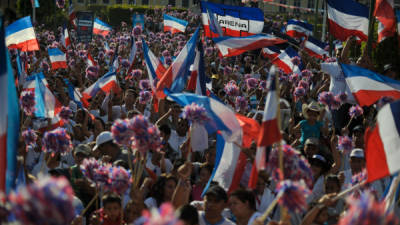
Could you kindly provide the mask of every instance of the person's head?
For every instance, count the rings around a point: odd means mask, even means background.
[[[211,175],[213,168],[214,167],[210,164],[205,164],[201,165],[199,173],[199,181],[204,184],[207,183]]]
[[[358,125],[354,127],[352,131],[352,139],[355,147],[358,148],[364,148],[364,128],[360,125]]]
[[[142,204],[139,203],[134,200],[130,200],[127,204],[124,210],[124,220],[127,224],[131,224],[132,223],[137,219],[141,217],[141,214],[143,209]]]
[[[313,174],[314,178],[317,178],[322,175],[328,172],[329,168],[327,167],[328,163],[326,159],[321,155],[315,154],[317,155],[313,155],[311,159],[309,159],[310,164]]]
[[[184,136],[186,135],[189,128],[189,125],[187,120],[182,118],[181,117],[178,121],[178,123],[176,127],[176,131],[179,136]]]
[[[240,218],[249,214],[249,211],[252,212],[256,211],[256,205],[255,198],[254,194],[250,191],[242,189],[239,189],[233,192],[232,192],[229,198],[229,207],[232,212],[235,216],[236,218]]]
[[[73,126],[74,139],[82,141],[83,138],[84,140],[85,135],[84,137],[83,129],[81,124],[75,124],[77,125]]]
[[[306,120],[313,122],[317,121],[319,117],[321,112],[321,108],[318,104],[317,102],[313,101],[312,102],[307,105],[308,104],[303,104],[302,107],[302,113]]]
[[[331,174],[327,176],[326,175],[325,182],[325,193],[328,194],[335,193],[339,193],[341,189],[341,184],[338,176],[336,175]]]
[[[164,143],[168,143],[169,137],[170,139],[171,130],[169,126],[166,124],[164,124],[159,127],[160,133],[161,136]]]
[[[193,206],[188,204],[180,207],[177,211],[178,218],[185,224],[183,225],[198,225],[199,223],[198,218],[198,214],[197,209]]]
[[[157,180],[155,184],[152,186],[151,195],[152,197],[156,199],[157,203],[159,206],[164,202],[171,201],[172,196],[177,184],[177,178],[169,174],[162,174]]]
[[[85,113],[86,113],[84,109],[78,109],[75,115],[75,120],[73,120],[77,123],[83,123],[84,121]]]
[[[110,156],[113,162],[115,160],[120,151],[119,147],[113,141],[113,139],[110,131],[104,131],[97,136],[96,140],[96,144],[94,148],[95,151],[98,150],[102,156]]]
[[[262,177],[260,173],[259,173],[256,186],[255,192],[258,194],[263,194],[264,191],[266,186],[266,182],[263,176]]]
[[[93,131],[96,138],[100,133],[104,131],[105,127],[105,123],[104,122],[101,118],[98,117],[97,116],[93,122]]]
[[[209,148],[205,151],[205,161],[209,164],[214,165],[215,161],[216,153],[216,142],[212,142],[210,146],[209,144]]]
[[[84,159],[90,157],[91,152],[91,148],[88,145],[84,144],[80,144],[74,149],[73,154],[74,160],[77,165],[80,165]]]
[[[305,142],[304,149],[305,156],[308,158],[306,159],[310,159],[315,155],[319,153],[319,139],[318,139],[314,137],[310,137],[312,138],[308,138]]]
[[[118,220],[121,216],[122,210],[121,203],[121,199],[118,195],[112,194],[105,194],[102,199],[104,214],[108,219],[114,221]]]
[[[361,172],[365,167],[365,161],[364,150],[359,148],[356,148],[352,150],[350,154],[350,167],[353,175]]]
[[[390,78],[395,79],[397,75],[395,69],[392,64],[387,64],[384,66],[383,75],[384,75]]]
[[[206,216],[213,217],[220,217],[222,212],[226,206],[228,198],[226,193],[224,189],[221,186],[217,185],[212,185],[206,192],[204,198],[204,209]]]

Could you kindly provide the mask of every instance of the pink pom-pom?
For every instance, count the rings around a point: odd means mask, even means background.
[[[116,193],[120,195],[124,194],[131,184],[130,175],[128,171],[121,167],[112,167],[110,174],[110,185],[106,186],[106,191],[108,190]]]
[[[65,122],[69,122],[69,120],[73,115],[73,114],[72,110],[68,107],[62,106],[61,111],[59,113],[60,118]]]
[[[309,70],[306,69],[301,71],[301,76],[304,78],[308,78],[312,77],[313,73]]]
[[[145,104],[149,103],[152,97],[152,93],[149,91],[140,91],[139,96],[139,103],[141,104]]]
[[[334,100],[334,96],[332,92],[321,92],[318,97],[318,101],[322,104],[326,105],[327,106],[328,106],[331,110],[334,103],[335,99]]]
[[[38,137],[36,133],[33,129],[28,128],[28,129],[22,132],[22,136],[26,145],[26,149],[28,152],[28,148],[36,146],[37,139]]]
[[[310,189],[313,184],[313,180],[312,171],[308,162],[299,152],[294,149],[289,145],[283,145],[282,147],[283,157],[283,161],[284,179],[288,179],[293,181],[297,181],[304,180],[304,181]],[[267,172],[274,175],[273,178],[277,183],[282,179],[278,176],[279,166],[279,148],[273,148],[270,153],[268,163],[266,168]]]
[[[184,223],[177,218],[173,208],[172,204],[168,203],[163,203],[159,209],[160,210],[150,210],[152,211],[144,210],[142,213],[142,217],[144,221],[144,225],[183,225]]]
[[[136,78],[140,78],[141,77],[143,72],[141,71],[143,70],[137,69],[136,69],[132,71],[131,74],[132,76]]]
[[[357,105],[356,106],[352,106],[349,110],[349,114],[351,118],[353,118],[361,116],[363,113],[363,108]]]
[[[342,104],[346,102],[347,101],[347,97],[348,97],[346,93],[341,93],[337,95],[337,96],[340,101],[341,104],[342,102]]]
[[[9,202],[11,206],[11,210],[20,224],[33,225],[39,224],[44,225],[65,225],[70,224],[75,216],[74,197],[74,192],[67,179],[63,177],[58,178],[50,177],[41,177],[31,184],[19,186],[16,192],[12,192],[9,196]]]
[[[368,177],[367,171],[368,170],[364,169],[362,171],[358,173],[353,175],[351,180],[351,184],[354,185],[355,185],[362,182],[366,181]]]
[[[129,120],[124,119],[126,120],[117,119],[113,124],[111,128],[111,130],[112,136],[116,143],[123,146],[127,147],[131,145],[132,142],[133,132],[128,126]]]
[[[72,145],[71,138],[66,131],[66,129],[62,128],[58,128],[51,131],[46,132],[42,141],[42,148],[45,152],[60,153],[61,155],[65,155],[71,151],[73,146]]]
[[[139,83],[139,88],[142,90],[150,90],[150,81],[147,79],[143,80],[140,80]]]
[[[258,79],[254,78],[249,78],[245,80],[246,84],[248,90],[257,88],[258,83]]]
[[[80,166],[80,168],[82,172],[88,180],[93,181],[91,182],[96,182],[95,178],[97,170],[101,165],[95,158],[85,158]]]
[[[20,100],[20,104],[22,108],[25,113],[25,114],[29,116],[33,114],[35,110],[35,101],[34,92],[32,91],[24,91],[21,93]]]
[[[246,111],[248,107],[248,102],[246,98],[241,96],[237,96],[235,100],[235,104],[237,112],[238,111]]]
[[[186,105],[183,110],[182,115],[183,118],[188,120],[192,123],[204,123],[208,121],[210,119],[208,118],[206,109],[202,106],[195,104],[197,103],[193,103],[189,105]]]
[[[343,151],[346,154],[350,152],[353,148],[353,143],[350,137],[346,136],[339,136],[338,143],[338,149]]]
[[[306,92],[306,91],[303,87],[299,86],[295,88],[293,95],[296,97],[300,97],[305,96]]]
[[[157,127],[150,123],[147,118],[142,115],[138,115],[134,117],[129,121],[129,128],[133,131],[134,135],[134,138],[132,144],[132,148],[135,149],[139,150],[140,152],[145,153],[150,149],[155,150],[159,150],[161,147],[162,143],[160,135],[160,133]]]
[[[168,57],[171,56],[169,51],[168,50],[164,50],[162,53],[163,58],[164,57]]]
[[[394,213],[392,209],[386,210],[386,201],[378,201],[372,192],[366,191],[361,193],[359,197],[350,196],[347,201],[349,207],[346,213],[342,215],[337,225],[391,225],[398,224],[399,220]]]
[[[233,83],[227,83],[229,84],[225,85],[224,90],[228,96],[234,97],[239,95],[240,94],[239,89],[237,85]]]
[[[291,60],[294,65],[299,66],[301,63],[301,58],[298,56],[296,56],[291,59]]]
[[[280,182],[279,182],[277,187],[278,197],[279,195],[278,203],[287,208],[290,212],[295,213],[300,213],[304,212],[307,208],[307,204],[306,199],[311,192],[305,184],[305,183],[301,181],[299,182],[294,182],[290,180],[285,180]]]

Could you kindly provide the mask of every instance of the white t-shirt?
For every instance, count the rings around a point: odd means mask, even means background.
[[[307,203],[310,203],[317,200],[324,195],[325,191],[324,186],[324,177],[322,174],[317,180],[314,185],[312,191],[312,193],[308,196],[307,200],[306,198]]]
[[[149,157],[146,163],[146,167],[150,170],[154,172],[157,176],[157,177],[161,175],[162,174],[161,169],[159,166],[153,164],[151,160],[151,157]],[[166,158],[165,159],[165,165],[166,173],[170,173],[172,171],[173,167],[173,166],[170,160]]]
[[[180,145],[182,145],[187,139],[187,135],[183,136],[179,136],[176,131],[171,129],[171,134],[169,139],[168,142],[172,148],[173,149],[177,152],[180,153]]]
[[[223,219],[219,222],[215,224],[211,224],[206,221],[205,218],[205,212],[203,211],[199,211],[199,225],[235,225],[235,223],[233,223],[233,222],[229,220],[224,217],[221,218]]]
[[[331,77],[330,81],[331,79],[329,90],[330,91],[335,95],[342,93],[346,93],[347,95],[347,102],[352,104],[356,103],[354,98],[347,84],[346,83],[345,78],[343,72],[341,68],[337,62],[332,62],[330,63],[321,63],[321,70],[325,73],[329,74]]]
[[[263,213],[268,208],[271,203],[275,198],[275,194],[267,187],[266,187],[263,192],[262,196],[257,196],[256,199],[256,205],[257,211]]]

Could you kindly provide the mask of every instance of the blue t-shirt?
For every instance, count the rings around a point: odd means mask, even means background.
[[[307,139],[311,137],[320,138],[320,130],[322,126],[323,128],[323,123],[320,121],[316,121],[316,123],[315,124],[311,126],[307,121],[308,120],[302,120],[301,122],[300,120],[301,136],[300,140],[302,145],[304,145],[304,143]]]

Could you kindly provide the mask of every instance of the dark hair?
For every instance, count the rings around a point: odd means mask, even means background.
[[[102,201],[104,208],[107,204],[112,203],[118,203],[121,207],[121,197],[115,194],[107,194],[103,196]]]
[[[340,181],[338,176],[333,174],[330,174],[325,177],[325,182],[331,181],[337,183],[340,187]]]
[[[198,214],[197,209],[193,206],[188,204],[182,206],[177,210],[178,218],[183,221],[186,223],[184,224],[194,225],[198,225],[199,223],[198,218]]]
[[[213,165],[206,163],[207,164],[202,164],[200,167],[199,171],[202,171],[200,170],[204,169],[208,170],[210,174],[212,173],[213,169]]]
[[[166,184],[168,180],[172,180],[176,183],[178,182],[177,178],[170,174],[162,174],[157,180],[153,186],[152,185],[150,197],[151,195],[156,201],[158,206],[159,206],[163,203],[164,199],[164,189]]]
[[[233,192],[232,192],[230,196],[238,198],[241,202],[245,203],[247,201],[249,205],[250,209],[256,211],[256,205],[255,198],[254,193],[248,190],[242,189],[238,189]]]
[[[162,124],[159,128],[159,130],[167,135],[170,135],[171,134],[171,130],[169,126],[166,124]]]

